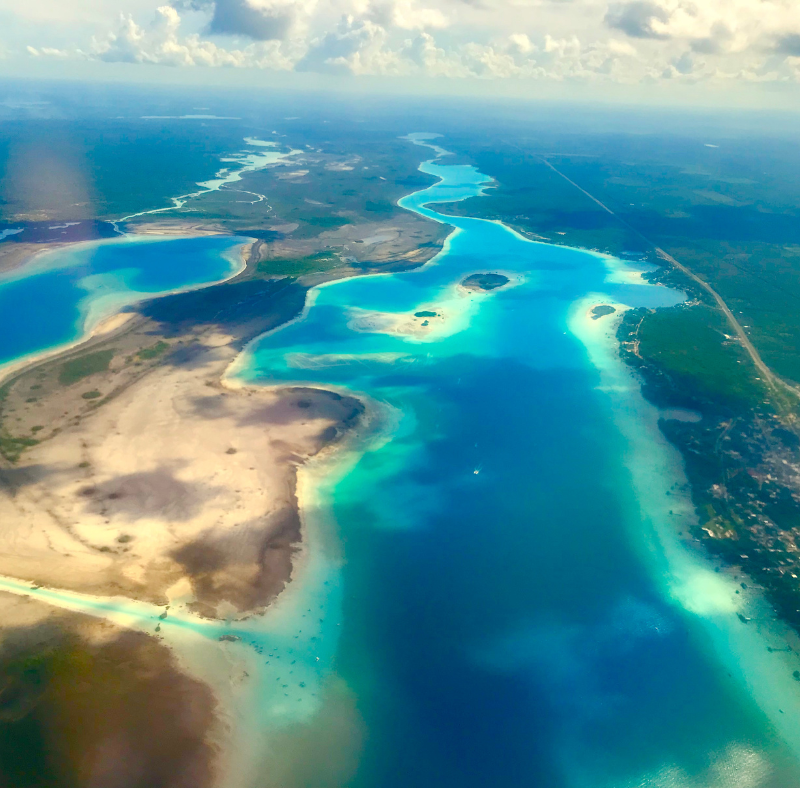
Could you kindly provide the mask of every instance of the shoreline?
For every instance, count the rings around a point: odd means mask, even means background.
[[[663,411],[644,397],[639,380],[622,358],[615,332],[625,312],[633,308],[601,293],[587,295],[573,306],[569,326],[574,336],[581,341],[600,376],[601,389],[620,432],[627,440],[632,452],[623,460],[630,471],[638,501],[645,510],[651,533],[633,535],[648,563],[656,562],[657,571],[650,570],[667,599],[681,611],[698,637],[710,638],[717,657],[751,696],[793,752],[800,756],[800,686],[791,673],[800,667],[800,637],[777,616],[765,596],[751,584],[743,591],[731,568],[714,558],[690,532],[698,517],[688,489],[683,459],[657,426]],[[590,309],[599,304],[614,306],[617,312],[597,320],[590,319]],[[677,491],[667,484],[652,484],[654,479],[682,482]],[[653,466],[665,466],[653,475]],[[682,520],[680,532],[676,520]]]
[[[232,255],[224,255],[233,267],[230,273],[220,280],[206,283],[186,286],[158,293],[138,293],[139,297],[133,300],[125,299],[110,299],[111,304],[92,313],[92,304],[80,308],[82,324],[78,336],[66,343],[34,352],[17,359],[0,364],[0,386],[39,363],[73,351],[95,338],[118,330],[123,324],[108,329],[107,324],[119,315],[126,314],[125,309],[141,302],[186,292],[197,290],[231,281],[246,271],[250,252],[257,239],[243,237],[242,243],[238,245],[238,261],[234,260]],[[119,242],[119,238],[80,242],[72,246],[114,242]],[[44,268],[40,271],[34,270],[14,279],[27,278],[53,269]],[[166,236],[165,240],[179,240],[178,236]],[[59,251],[56,249],[39,252],[34,257],[50,251]],[[86,296],[80,300],[82,304],[92,296]],[[135,316],[139,313],[130,311],[131,316]],[[195,236],[180,236],[188,239]],[[0,287],[4,280],[0,276]],[[127,291],[131,294],[137,291]]]
[[[337,616],[341,619],[342,591],[338,579],[343,557],[331,499],[336,486],[367,451],[374,451],[395,437],[410,414],[361,392],[340,386],[288,380],[262,385],[246,377],[256,344],[272,334],[306,318],[322,287],[357,278],[397,272],[366,272],[320,282],[307,290],[300,314],[248,340],[213,378],[222,390],[266,395],[295,387],[330,392],[356,399],[364,408],[357,425],[295,465],[294,504],[300,520],[300,534],[291,561],[290,574],[282,590],[261,609],[243,614],[210,618],[189,610],[188,603],[173,597],[177,610],[162,622],[160,641],[175,640],[170,647],[187,673],[200,677],[214,691],[227,732],[219,741],[225,788],[241,788],[269,770],[271,758],[279,766],[281,731],[310,719],[330,699],[293,698],[289,705],[271,682],[273,667],[266,668],[260,652],[293,642],[300,615],[324,602],[326,613],[316,632],[326,631],[325,642],[297,659],[303,687],[329,693],[326,682],[336,677]],[[638,381],[620,357],[614,328],[629,307],[600,294],[590,294],[572,303],[568,328],[585,347],[597,371],[620,433],[634,449],[623,460],[630,472],[649,532],[630,535],[630,541],[641,549],[644,568],[653,574],[666,599],[682,610],[697,638],[712,638],[720,662],[736,668],[737,692],[745,685],[787,742],[800,753],[800,712],[774,717],[774,690],[751,681],[769,675],[769,670],[748,671],[738,663],[729,642],[739,637],[741,653],[759,668],[774,656],[765,657],[761,632],[755,623],[745,626],[735,615],[727,596],[734,593],[705,555],[680,540],[672,522],[663,518],[664,498],[650,508],[646,500],[664,490],[641,492],[654,465],[666,470],[662,477],[673,482],[673,458],[659,437],[657,409],[645,401]],[[604,260],[612,283],[615,273],[629,284],[641,284],[641,274],[624,270],[625,262],[599,252],[576,250]],[[105,618],[130,605],[148,605],[124,596],[95,598],[102,606],[95,614]],[[415,271],[436,264],[450,252],[450,241],[460,230],[456,225],[439,252]],[[691,501],[677,495],[668,504],[690,520],[694,511]],[[596,304],[614,305],[618,312],[592,321],[587,313]],[[157,624],[163,606],[149,605],[141,626]],[[526,238],[500,221],[495,221],[520,240],[545,246],[553,245]],[[59,591],[27,587],[28,595],[45,597]],[[246,641],[219,642],[219,631]],[[800,691],[787,672],[784,685],[794,692]],[[654,559],[660,572],[652,572]],[[10,579],[0,577],[0,587]]]

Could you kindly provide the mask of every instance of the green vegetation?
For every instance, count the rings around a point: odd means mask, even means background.
[[[722,401],[729,406],[759,406],[767,396],[766,387],[755,378],[751,360],[740,344],[728,336],[730,329],[724,316],[720,311],[704,304],[693,306],[659,310],[645,315],[638,330],[639,350],[642,359],[654,363],[672,378],[677,387],[695,389],[701,396]]]
[[[14,437],[4,431],[0,431],[0,454],[10,462],[17,462],[25,449],[37,445],[39,441],[33,438],[21,437]]]
[[[169,343],[159,340],[158,342],[151,346],[138,351],[137,356],[143,360],[150,360],[156,358],[165,352],[170,347]]]
[[[348,122],[345,130],[330,124],[318,145],[323,157],[303,162],[303,179],[280,177],[286,173],[285,168],[269,168],[245,174],[241,188],[268,196],[269,213],[265,213],[265,203],[244,201],[238,191],[225,189],[208,194],[193,204],[193,221],[209,221],[223,225],[230,231],[277,241],[284,232],[290,240],[310,239],[352,223],[384,221],[394,216],[407,215],[396,203],[399,198],[418,188],[431,184],[435,178],[419,172],[418,165],[425,155],[420,149],[396,137],[396,130],[354,127]],[[185,218],[184,214],[161,213],[162,219]],[[293,230],[283,230],[289,224],[298,225]],[[287,128],[290,140],[293,132]]]
[[[287,276],[296,277],[308,274],[327,271],[342,264],[340,258],[332,252],[324,251],[299,258],[272,258],[259,261],[256,268],[257,273],[266,276]]]
[[[114,354],[114,350],[103,350],[84,355],[67,361],[61,368],[59,375],[59,382],[63,385],[70,385],[88,376],[107,370]]]
[[[482,273],[470,275],[462,281],[461,285],[473,290],[478,289],[488,291],[504,286],[511,280],[504,275],[493,273]]]
[[[609,305],[598,305],[592,309],[592,315],[593,319],[598,319],[604,316],[612,314],[616,312],[615,308]]]
[[[502,144],[465,135],[462,140],[449,140],[449,146],[469,156],[481,170],[497,179],[486,195],[448,206],[449,213],[495,218],[551,242],[607,250],[619,256],[657,261],[652,248],[658,245],[707,282],[722,296],[764,359],[777,374],[800,383],[800,154],[794,145],[771,142],[768,157],[758,139],[729,139],[722,150],[708,149],[696,139],[668,139],[656,134],[636,136],[592,134],[570,135],[567,155],[563,135],[545,131],[539,134],[506,138]],[[668,283],[697,291],[682,275],[671,276]],[[616,215],[606,212],[559,173],[603,203]]]
[[[455,216],[471,216],[501,221],[533,239],[583,248],[598,249],[620,255],[625,251],[647,252],[647,244],[553,171],[535,154],[522,153],[515,149],[510,151],[482,150],[472,153],[478,169],[497,178],[497,185],[487,190],[486,195],[440,206],[439,210]]]
[[[97,390],[93,390],[85,392],[81,395],[83,399],[89,400],[99,398],[102,396],[101,392]]]

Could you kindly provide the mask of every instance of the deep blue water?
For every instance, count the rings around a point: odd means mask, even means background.
[[[119,239],[90,242],[45,253],[32,267],[0,277],[0,312],[3,332],[0,344],[0,364],[66,344],[80,338],[87,322],[143,298],[187,287],[211,283],[225,277],[238,267],[235,249],[244,239],[225,237],[207,237],[170,239],[128,236]]]
[[[682,598],[675,592],[697,558],[675,535],[690,522],[690,508],[676,488],[685,482],[678,459],[647,421],[638,389],[602,367],[586,310],[594,303],[660,306],[679,303],[681,294],[627,277],[625,265],[583,251],[528,242],[498,224],[469,218],[445,219],[458,229],[435,261],[416,272],[351,279],[319,288],[305,317],[253,342],[235,374],[252,384],[299,383],[349,390],[370,397],[388,443],[366,434],[359,440],[368,448],[347,473],[349,453],[316,479],[316,495],[306,499],[307,543],[291,584],[268,614],[234,624],[169,618],[164,624],[202,632],[216,649],[220,632],[235,632],[259,656],[243,695],[252,740],[268,764],[252,787],[325,788],[791,788],[800,784],[796,732],[800,697],[791,676],[756,672],[750,647],[782,669],[779,655],[768,654],[757,625],[738,622],[732,589],[703,582]],[[7,359],[70,340],[93,308],[221,277],[232,263],[223,257],[240,239],[94,244],[60,267],[0,285],[0,315],[12,341],[0,343]],[[421,167],[442,181],[400,202],[408,209],[445,222],[428,204],[475,195],[486,178],[471,168],[429,162]],[[466,275],[482,271],[505,271],[510,285],[490,294],[466,294],[457,286]],[[406,330],[419,310],[437,311],[427,336]],[[77,608],[99,615],[128,603],[87,599]],[[66,606],[77,604],[68,591],[24,590]],[[39,335],[30,345],[16,324],[21,321]],[[778,701],[763,691],[765,675],[778,689]]]
[[[254,343],[241,376],[255,383],[304,382],[352,389],[398,409],[404,416],[391,443],[365,455],[325,499],[338,524],[343,560],[341,632],[334,670],[351,692],[363,726],[354,776],[297,778],[296,785],[346,785],[350,788],[457,788],[682,786],[782,788],[800,784],[800,768],[744,684],[731,676],[701,625],[664,592],[664,556],[651,556],[652,520],[668,514],[664,491],[652,512],[647,489],[634,488],[630,442],[620,430],[585,346],[570,329],[578,304],[592,292],[624,304],[657,306],[678,303],[682,295],[664,288],[616,281],[599,255],[529,242],[489,221],[447,218],[458,230],[437,260],[418,272],[345,281],[321,288],[306,318]],[[476,194],[484,177],[471,168],[429,164],[422,167],[443,182],[400,202],[409,209],[439,219],[425,204]],[[354,308],[408,316],[421,309],[448,312],[447,327],[425,339],[371,331]],[[513,285],[488,295],[459,295],[456,285],[468,273],[501,270],[511,277]],[[674,478],[652,478],[654,490],[684,481],[677,463]]]

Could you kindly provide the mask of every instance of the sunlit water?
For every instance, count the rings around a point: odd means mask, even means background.
[[[95,327],[103,318],[141,300],[165,293],[209,284],[230,277],[244,266],[238,249],[249,239],[226,237],[171,238],[127,235],[123,237],[76,244],[41,253],[34,262],[25,267],[0,276],[0,320],[2,324],[2,337],[0,341],[0,373],[5,364],[73,343]]]
[[[313,464],[299,477],[307,537],[292,583],[267,615],[232,624],[205,622],[174,608],[163,622],[151,606],[2,583],[2,587],[151,631],[159,624],[162,636],[202,663],[193,667],[202,674],[220,650],[247,663],[247,679],[232,691],[233,727],[245,762],[233,785],[362,788],[608,787],[783,788],[800,784],[800,701],[787,656],[766,650],[781,643],[766,625],[740,623],[736,614],[748,603],[684,539],[692,518],[679,458],[658,433],[657,416],[613,351],[613,317],[591,322],[585,314],[594,303],[658,306],[678,303],[682,294],[643,283],[629,266],[588,252],[526,241],[497,222],[440,216],[430,205],[480,194],[485,177],[473,168],[433,162],[420,167],[441,181],[400,201],[403,207],[456,228],[440,256],[419,271],[339,281],[315,290],[305,317],[252,343],[230,374],[254,385],[301,383],[361,393],[372,403],[372,422],[350,449]],[[488,271],[506,273],[510,285],[488,294],[464,292],[458,284],[466,275]],[[424,335],[416,311],[437,312]],[[220,634],[233,634],[242,640],[219,645]]]
[[[401,201],[403,207],[457,228],[441,255],[420,271],[345,281],[320,288],[305,318],[253,344],[238,368],[239,377],[261,383],[300,381],[363,392],[403,414],[392,441],[366,454],[348,474],[320,494],[321,511],[333,513],[342,551],[342,615],[335,670],[355,696],[365,745],[350,787],[460,786],[735,786],[800,784],[800,770],[767,715],[778,718],[781,712],[746,684],[729,665],[742,657],[734,589],[678,540],[679,531],[690,524],[693,510],[677,488],[685,483],[679,460],[656,430],[656,417],[613,352],[613,318],[593,322],[584,315],[594,302],[658,307],[678,303],[683,294],[645,283],[623,264],[585,251],[528,242],[498,223],[468,218],[443,218],[429,205],[478,194],[486,177],[470,167],[431,162],[420,168],[442,181]],[[445,314],[427,336],[392,335],[369,329],[403,322],[419,310]],[[510,277],[510,286],[489,294],[466,294],[457,286],[466,275],[496,270]],[[798,723],[798,695],[788,670],[776,662],[784,713]],[[771,659],[757,632],[747,631],[746,642]]]

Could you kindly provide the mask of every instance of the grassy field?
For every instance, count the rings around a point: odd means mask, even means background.
[[[767,389],[750,371],[751,362],[741,345],[730,336],[730,328],[720,310],[703,304],[659,310],[645,315],[638,330],[639,352],[644,360],[655,364],[671,377],[677,388],[693,390],[700,398],[718,401],[729,407],[760,407],[768,397]]]
[[[342,264],[341,260],[335,253],[323,251],[297,258],[289,258],[275,257],[259,260],[256,269],[257,273],[264,276],[286,276],[297,277],[307,274],[330,270]]]
[[[72,359],[64,363],[59,374],[59,382],[63,385],[71,385],[95,373],[106,371],[114,354],[114,350],[102,350]]]

